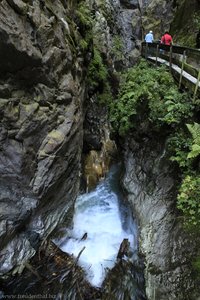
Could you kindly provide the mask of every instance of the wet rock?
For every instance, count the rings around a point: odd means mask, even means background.
[[[11,91],[10,90],[11,86],[10,88],[9,84],[2,84],[4,85],[0,85],[0,97],[3,98],[9,98],[11,95]]]
[[[120,259],[115,265],[113,269],[109,270],[105,279],[103,283],[103,287],[102,300],[108,300],[112,299],[114,300],[121,299],[126,300],[124,299],[136,300],[134,299],[146,300],[146,296],[144,290],[144,281],[142,273],[142,269],[137,262],[133,262],[126,257],[126,259]]]
[[[138,4],[138,0],[120,0],[120,2],[123,8],[132,9],[138,8],[139,2]]]
[[[170,25],[174,17],[173,1],[151,0],[139,0],[141,13],[142,13],[142,25],[144,30],[144,34],[148,33],[150,31],[148,30],[153,30],[154,34],[154,39],[159,41],[161,37],[165,31],[170,29]]]
[[[15,72],[24,68],[28,65],[30,69],[34,67],[38,67],[41,62],[41,53],[33,44],[20,16],[14,11],[6,1],[2,1],[1,4],[0,14],[1,22],[2,26],[0,32],[1,41],[0,50],[0,54],[1,60],[0,58],[1,67],[2,73],[1,71],[1,76],[6,72]],[[7,17],[9,14],[9,20]],[[23,1],[18,1],[21,3]],[[31,25],[27,24],[29,27]]]
[[[68,254],[61,251],[56,245],[51,242],[48,242],[40,248],[38,255],[28,263],[27,262],[24,266],[23,272],[21,276],[15,276],[6,287],[3,282],[3,290],[6,295],[10,295],[12,290],[12,295],[19,295],[25,290],[27,295],[38,295],[42,298],[48,295],[52,296],[53,298],[59,297],[70,300],[74,299],[81,300],[92,300],[101,298],[101,291],[97,288],[91,286],[85,279],[85,273],[82,268],[78,266],[76,259]]]
[[[103,133],[103,127],[106,122],[106,118],[107,113],[106,112],[106,108],[99,104],[98,103],[97,99],[93,100],[92,98],[89,103],[84,122],[84,152],[88,152],[91,150],[100,150],[102,146],[102,142],[101,140],[104,134]]]
[[[18,13],[22,15],[25,15],[27,11],[27,5],[23,2],[25,1],[19,0],[8,0],[8,2],[13,9]]]
[[[94,188],[101,178],[103,178],[104,174],[103,166],[102,163],[103,163],[101,158],[100,157],[100,153],[96,152],[98,151],[91,150],[84,160],[84,175],[86,183],[87,190],[89,191]]]
[[[125,1],[113,0],[111,1],[105,1],[103,5],[100,1],[93,1],[96,9],[95,12],[94,40],[95,47],[97,47],[110,64],[111,68],[120,71],[125,67],[133,65],[131,59],[133,55],[132,51],[135,49],[136,43],[135,41],[141,40],[141,15],[139,12],[138,5],[137,1]],[[132,25],[132,21],[139,24],[135,27]],[[140,26],[140,30],[138,26],[138,25]]]
[[[2,276],[19,269],[35,252],[41,240],[47,237],[66,216],[69,211],[68,218],[71,219],[73,204],[79,190],[79,180],[81,156],[83,140],[83,104],[85,92],[85,81],[86,65],[81,50],[73,51],[69,35],[76,31],[76,44],[82,38],[73,20],[69,22],[66,18],[68,14],[66,4],[59,1],[40,1],[2,0],[0,7],[0,62],[1,66],[0,83],[0,138],[1,142],[0,151],[0,215],[1,257],[0,272]]]
[[[181,222],[178,218],[175,206],[176,192],[176,181],[173,175],[173,169],[170,164],[165,155],[164,142],[153,140],[147,140],[140,145],[133,139],[130,139],[126,147],[127,151],[125,155],[126,169],[124,180],[124,185],[129,195],[128,198],[137,216],[139,222],[140,242],[140,251],[145,260],[145,277],[147,298],[151,300],[156,299],[162,300],[179,298],[183,300],[188,299],[187,295],[191,294],[190,299],[196,299],[191,297],[195,288],[195,282],[192,277],[191,262],[197,251],[197,241],[190,232],[185,231]]]
[[[1,252],[2,258],[1,256],[0,270],[0,274],[1,276],[11,271],[13,275],[22,271],[24,267],[25,262],[27,261],[27,257],[31,257],[35,254],[35,250],[31,247],[30,243],[27,238],[22,235],[19,235],[14,238],[7,244],[5,248],[3,248]],[[16,269],[13,267],[17,265]],[[14,253],[13,249],[14,247],[15,251]]]

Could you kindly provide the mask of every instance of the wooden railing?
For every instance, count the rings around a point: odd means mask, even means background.
[[[179,82],[179,88],[182,85],[186,85],[190,89],[192,89],[193,93],[194,100],[200,87],[200,50],[192,48],[184,47],[176,45],[167,46],[163,44],[157,43],[149,43],[143,42],[142,44],[141,53],[143,57],[152,61],[156,64],[160,64],[162,60],[167,61],[171,72],[174,73],[175,77]],[[174,65],[178,66],[178,72],[174,67]],[[185,77],[184,74],[188,73],[187,74],[191,75]]]

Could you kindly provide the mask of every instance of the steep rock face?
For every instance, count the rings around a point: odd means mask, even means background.
[[[170,29],[170,25],[174,17],[174,13],[173,0],[169,1],[157,0],[138,0],[142,17],[142,22],[143,32],[144,36],[149,30],[153,30],[155,39],[160,40],[161,37],[165,31]]]
[[[101,49],[102,52],[107,58],[111,65],[113,64],[113,68],[119,70],[127,66],[131,66],[140,55],[139,48],[141,37],[141,16],[139,11],[138,4],[137,0],[131,1],[124,1],[114,0],[110,1],[95,0],[91,1],[95,10],[94,42],[97,47]]]
[[[158,0],[138,0],[141,17],[143,36],[150,30],[153,30],[155,39],[159,41],[161,37],[166,30],[169,30],[173,37],[174,43],[191,47],[199,47],[199,41],[198,43],[200,29],[199,28],[200,20],[199,18],[200,4],[198,0],[172,0],[168,1]]]
[[[185,232],[177,215],[175,204],[175,180],[172,174],[172,169],[166,159],[164,144],[155,140],[144,139],[142,145],[137,143],[134,139],[130,139],[126,146],[125,157],[125,165],[126,169],[123,183],[128,193],[129,200],[132,205],[138,219],[140,239],[139,243],[141,255],[144,256],[145,268],[146,293],[149,300],[159,299],[160,300],[167,300],[178,299],[182,300],[198,298],[194,295],[195,283],[191,273],[191,262],[196,253],[196,240],[187,232]]]
[[[185,1],[176,0],[174,4],[175,6],[175,14],[174,19],[171,25],[171,29],[174,39],[175,43],[188,46],[191,47],[195,47],[200,48],[199,38],[200,34],[200,2],[197,0],[183,0]]]
[[[79,47],[79,41],[80,35],[75,23],[68,18],[69,12],[65,1],[42,1],[2,0],[0,7],[0,63],[1,67],[0,82],[0,114],[1,118],[0,131],[0,139],[1,143],[0,152],[0,224],[1,252],[0,275],[5,274],[15,266],[20,265],[35,253],[35,249],[40,240],[48,236],[72,206],[78,191],[80,162],[82,147],[83,100],[85,91],[84,76],[84,69],[87,64]]]
[[[102,49],[102,53],[112,62],[116,70],[120,70],[125,67],[130,67],[136,62],[140,54],[140,45],[143,40],[145,35],[149,30],[153,30],[155,40],[159,40],[165,31],[170,29],[171,24],[174,19],[176,11],[176,4],[173,0],[169,1],[157,0],[114,0],[110,1],[94,0],[90,0],[95,10],[95,19],[94,34],[96,42],[96,45]]]

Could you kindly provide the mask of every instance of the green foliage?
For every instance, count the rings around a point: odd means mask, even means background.
[[[85,39],[81,39],[79,43],[79,47],[80,46],[82,50],[86,50],[88,48],[88,44],[86,40]]]
[[[93,37],[92,26],[93,28],[93,20],[90,8],[89,7],[86,2],[82,1],[78,4],[76,11],[75,9],[75,17],[81,38],[79,41],[78,45],[83,51],[87,51],[90,44],[92,43]]]
[[[82,1],[81,1],[77,8],[77,9],[76,13],[79,19],[80,25],[83,25],[81,26],[88,29],[92,28],[93,22],[91,12],[86,2]]]
[[[188,97],[184,94],[180,93],[176,87],[173,86],[168,89],[163,97],[163,102],[160,101],[159,97],[154,100],[156,101],[151,101],[150,104],[151,111],[150,112],[150,116],[151,120],[156,121],[160,121],[160,124],[165,123],[170,125],[171,124],[178,124],[186,118],[187,118],[193,114],[192,109],[193,111],[193,106],[191,102],[188,101]]]
[[[155,68],[151,68],[146,62],[142,60],[139,65],[134,68],[129,69],[122,79],[118,99],[111,106],[111,120],[115,129],[122,135],[135,126],[134,122],[139,121],[133,116],[144,114],[144,108],[146,111],[148,121],[155,126],[159,127],[165,124],[170,125],[175,125],[180,123],[189,116],[192,115],[193,105],[188,99],[187,95],[179,92],[177,87],[174,82],[172,77],[168,71],[163,67]]]
[[[127,92],[125,93],[121,92],[117,101],[110,104],[110,109],[111,121],[115,129],[118,129],[120,135],[121,134],[122,135],[126,133],[129,129],[133,127],[133,123],[131,123],[131,118],[137,113],[136,111],[137,97],[136,99],[135,94],[133,91],[129,90],[129,86],[127,86]]]
[[[104,87],[102,92],[98,94],[98,97],[99,103],[103,104],[107,104],[113,101],[113,98],[111,89],[110,85],[108,81],[107,80],[104,84]]]
[[[97,48],[94,48],[94,54],[89,66],[87,84],[90,89],[91,90],[97,94],[98,99],[99,103],[108,105],[109,102],[112,102],[112,93],[110,85],[108,76],[108,72],[106,64],[104,64],[101,54]]]
[[[200,224],[200,176],[194,175],[187,175],[183,180],[181,186],[179,190],[179,193],[177,197],[177,207],[184,213],[185,219],[185,224],[186,224],[190,226],[199,226]]]
[[[178,33],[178,37],[177,42],[183,46],[195,48],[196,46],[196,36],[199,30],[200,26],[200,11],[196,11],[188,20],[188,23],[184,25]],[[184,34],[187,32],[189,34]]]
[[[94,54],[89,66],[88,77],[88,84],[90,88],[94,89],[100,86],[101,85],[102,87],[107,78],[108,74],[107,68],[103,62],[101,55],[98,49],[96,48],[94,48]]]
[[[184,170],[182,171],[189,170],[187,169],[191,168],[191,160],[187,160],[189,159],[187,158],[189,150],[191,146],[192,141],[182,129],[180,132],[180,130],[175,133],[176,134],[172,133],[171,135],[168,139],[167,146],[169,152],[172,156],[170,158],[171,161],[173,161],[177,162],[180,168]]]
[[[198,147],[200,144],[200,124],[196,123],[192,125],[187,123],[187,127],[192,136],[188,137],[189,133],[184,131],[185,130],[180,130],[174,134],[173,132],[168,140],[168,150],[173,154],[170,159],[177,162],[183,173],[184,177],[179,189],[179,193],[177,197],[177,205],[178,209],[182,211],[184,216],[185,224],[193,230],[196,226],[200,227],[200,177],[198,173],[197,174],[198,169],[194,162],[193,158],[196,158],[200,153],[200,147]]]
[[[196,257],[196,258],[193,263],[193,266],[194,268],[197,272],[200,277],[200,256]]]
[[[200,18],[200,12],[198,7],[195,2],[196,1],[186,1],[180,0],[178,4],[178,8],[176,11],[174,19],[170,27],[173,37],[174,42],[180,45],[183,45],[189,47],[196,47],[196,36],[199,30]]]
[[[117,24],[116,23],[116,19],[115,21],[114,15],[111,11],[111,7],[107,1],[103,0],[98,0],[98,8],[101,13],[102,13],[105,18],[108,25],[108,27],[112,28],[116,28]]]
[[[193,140],[193,142],[190,153],[188,154],[187,158],[194,158],[198,156],[199,156],[200,152],[200,124],[196,123],[192,124],[194,125],[190,124],[186,124],[188,129],[192,136]]]
[[[115,60],[119,60],[123,59],[123,54],[122,49],[123,51],[123,45],[121,37],[117,35],[116,34],[113,38],[113,43],[112,52],[113,56],[114,54]]]

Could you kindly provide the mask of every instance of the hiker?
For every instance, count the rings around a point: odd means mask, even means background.
[[[171,46],[169,45],[172,45],[172,37],[167,30],[163,36],[162,36],[161,40],[161,44],[167,45]]]
[[[151,31],[148,32],[150,33],[147,33],[145,37],[146,47],[146,55],[148,55],[148,56],[152,54],[152,52],[151,54],[152,50],[149,46],[149,44],[153,43],[154,38],[153,36],[153,32]]]
[[[151,31],[150,30],[148,34],[146,34],[145,39],[146,43],[152,43],[154,39],[153,32]]]

